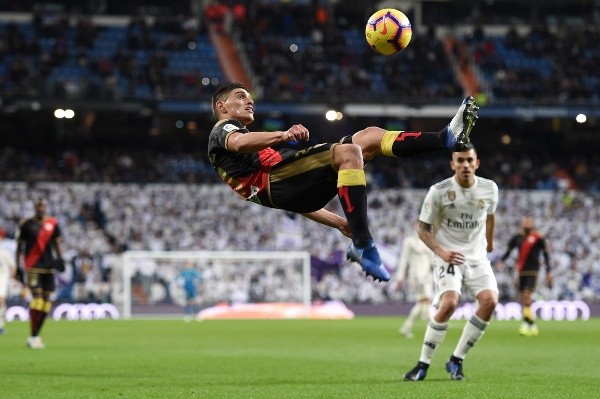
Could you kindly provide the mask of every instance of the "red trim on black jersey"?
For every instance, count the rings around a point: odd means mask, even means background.
[[[24,261],[25,270],[31,269],[39,260],[44,252],[54,233],[57,225],[57,219],[53,217],[46,217],[42,222],[35,242],[29,252],[25,254]]]
[[[537,233],[532,233],[525,236],[521,244],[519,252],[519,257],[517,263],[518,271],[520,272],[522,270],[531,251],[541,238]]]

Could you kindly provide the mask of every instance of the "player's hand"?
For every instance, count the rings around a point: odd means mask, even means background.
[[[292,141],[309,140],[309,132],[307,128],[300,124],[296,124],[289,128],[284,134],[284,141]]]
[[[456,251],[449,250],[441,250],[438,254],[444,261],[450,264],[459,265],[464,263],[466,259],[464,255],[464,254],[461,253]]]

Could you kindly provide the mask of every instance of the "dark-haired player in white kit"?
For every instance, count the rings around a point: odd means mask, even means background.
[[[494,250],[495,212],[498,200],[498,187],[493,181],[476,176],[475,173],[480,164],[475,148],[471,145],[468,149],[452,153],[451,168],[456,172],[453,176],[434,185],[429,189],[421,209],[420,216],[419,236],[423,241],[435,254],[433,271],[436,294],[434,300],[437,309],[426,330],[419,361],[415,367],[404,375],[404,381],[418,381],[424,379],[433,356],[446,335],[450,318],[458,306],[462,286],[477,300],[478,306],[474,315],[466,322],[461,337],[445,367],[453,380],[464,380],[463,361],[466,355],[482,337],[492,317],[498,301],[498,286],[487,253]],[[436,231],[434,236],[433,225]]]

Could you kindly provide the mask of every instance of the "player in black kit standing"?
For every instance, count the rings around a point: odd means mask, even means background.
[[[538,336],[539,330],[535,322],[536,317],[531,308],[533,301],[532,295],[535,291],[540,267],[540,255],[543,255],[546,268],[546,284],[551,286],[552,280],[552,275],[546,241],[542,234],[534,229],[534,219],[530,216],[525,216],[522,220],[522,231],[511,238],[506,251],[499,262],[503,263],[507,260],[514,248],[519,248],[517,262],[518,282],[520,297],[522,308],[523,322],[518,332],[524,336]]]
[[[38,199],[34,202],[35,216],[20,221],[17,239],[16,264],[19,269],[23,268],[28,288],[31,292],[32,298],[29,307],[31,335],[27,340],[28,347],[35,349],[44,349],[44,345],[39,335],[44,321],[52,306],[50,296],[55,289],[54,270],[64,271],[64,265],[61,247],[61,231],[56,218],[46,214],[48,203],[43,199]]]

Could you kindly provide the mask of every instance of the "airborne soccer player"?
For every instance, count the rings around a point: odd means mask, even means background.
[[[301,124],[295,124],[285,131],[251,131],[246,127],[254,121],[254,101],[245,86],[239,83],[232,83],[219,88],[212,97],[212,109],[217,121],[210,134],[208,151],[210,162],[223,180],[244,199],[268,207],[299,213],[312,220],[337,229],[352,240],[347,252],[348,259],[360,264],[365,273],[377,280],[389,281],[390,275],[381,260],[369,227],[367,212],[366,181],[364,169],[365,162],[380,154],[396,157],[407,157],[443,149],[453,150],[460,149],[469,143],[469,135],[476,121],[478,108],[472,96],[465,98],[454,117],[439,133],[390,131],[377,127],[369,127],[344,138],[338,143],[321,143],[300,151],[287,148],[277,149],[272,147],[291,141],[309,140],[309,130]],[[336,194],[341,203],[345,217],[333,213],[323,208]]]

